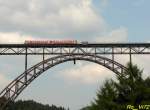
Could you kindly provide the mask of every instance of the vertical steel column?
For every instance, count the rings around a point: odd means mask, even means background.
[[[130,66],[132,63],[132,58],[131,47],[130,48],[130,54],[129,52],[130,58]]]
[[[105,52],[106,50],[104,46],[104,48],[104,54],[105,56]],[[104,66],[105,64],[105,59],[104,61]]]
[[[79,47],[76,47],[78,50],[77,49],[78,55],[80,53],[79,50]],[[76,63],[75,57],[74,60],[73,58],[74,66]],[[72,56],[76,57],[74,55]],[[76,49],[75,48],[75,50],[76,50]],[[74,52],[75,52],[75,51],[74,50]]]
[[[62,54],[63,50],[62,52],[62,47],[60,47],[60,52],[61,56]]]
[[[44,65],[45,61],[44,63],[45,59],[45,48],[43,46],[43,72],[44,70]]]
[[[131,54],[132,50],[131,52],[131,46],[130,48],[130,66],[131,74],[133,74],[132,63],[132,52]]]
[[[26,50],[25,53],[26,51],[25,56],[25,84],[27,81],[27,65],[28,61],[27,58],[28,60],[27,53],[28,55],[27,51],[27,47],[26,46]]]
[[[74,61],[74,66],[76,64],[76,61],[75,58],[73,60]],[[78,48],[78,54],[79,54],[79,48]],[[75,57],[75,56],[74,57]]]
[[[113,60],[112,65],[114,71],[114,62],[113,64],[114,60],[114,47],[112,47],[112,62]]]
[[[94,47],[95,52],[95,56],[97,52],[96,50],[96,47]]]
[[[97,51],[96,50],[96,46],[95,49],[95,62],[96,60],[96,55]]]
[[[76,61],[74,57],[74,64],[76,64]]]

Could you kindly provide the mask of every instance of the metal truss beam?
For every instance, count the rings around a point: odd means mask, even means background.
[[[122,75],[126,69],[124,66],[116,62],[115,61],[115,55],[117,55],[124,54],[124,55],[128,54],[130,58],[130,63],[132,63],[132,54],[150,54],[150,43],[108,43],[104,44],[73,44],[43,45],[37,45],[17,44],[0,44],[0,55],[24,55],[25,57],[25,69],[24,73],[19,76],[8,85],[0,94],[0,98],[2,98],[6,99],[6,103],[5,101],[1,106],[1,102],[0,105],[0,110],[2,110],[1,108],[5,107],[6,104],[10,101],[14,101],[23,90],[35,79],[45,71],[54,66],[67,61],[74,61],[74,65],[76,62],[76,60],[84,60],[96,63],[101,65],[107,68],[112,71],[118,75]],[[42,55],[43,57],[43,61],[39,63],[28,69],[27,62],[29,54],[30,55]],[[45,60],[45,55],[51,55],[51,58]],[[111,59],[107,58],[107,56],[111,55]],[[104,55],[106,57],[101,57]]]
[[[43,54],[43,50],[44,48],[44,53],[45,55],[49,55],[56,54],[54,55],[67,54],[77,54],[75,53],[84,54],[119,54],[150,54],[150,43],[121,43],[116,44],[111,43],[107,44],[75,44],[69,45],[70,44],[59,45],[35,45],[17,44],[0,44],[0,55],[26,55],[26,47],[27,49],[27,54],[30,55],[41,55]]]
[[[112,71],[118,75],[122,75],[127,69],[122,65],[108,58],[95,55],[87,54],[77,54],[71,55],[67,54],[65,55],[57,56],[44,60],[41,62],[28,69],[22,74],[15,79],[0,93],[0,97],[3,98],[5,98],[7,101],[1,106],[1,110],[6,106],[9,101],[14,101],[25,88],[33,81],[39,76],[46,71],[51,68],[61,63],[68,61],[80,60],[84,60],[96,63],[105,67]],[[24,80],[25,79],[27,80]]]

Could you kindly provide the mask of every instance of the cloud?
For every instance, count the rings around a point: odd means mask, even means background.
[[[109,23],[108,25],[101,13],[97,12],[93,7],[93,0],[54,0],[43,0],[45,1],[37,0],[31,0],[33,1],[28,0],[24,1],[25,0],[14,0],[13,3],[10,3],[9,0],[0,1],[0,16],[3,16],[0,20],[0,43],[22,43],[28,39],[47,39],[45,38],[54,39],[64,39],[69,38],[76,39],[80,41],[85,41],[85,39],[90,42],[123,42],[127,41],[127,37],[128,33],[127,28],[123,27],[116,29],[109,30]],[[98,69],[100,65],[86,64],[82,63],[82,68],[78,67],[75,69],[67,70],[71,73],[69,74],[65,70],[64,73],[66,72],[65,77],[70,78],[75,77],[75,79],[79,79],[84,82],[93,83],[98,80],[97,78],[108,76],[107,74],[108,72],[103,69]],[[101,1],[105,4],[109,2],[106,0]],[[91,67],[92,67],[91,72],[86,70]],[[78,75],[82,73],[83,71],[83,75]],[[100,73],[107,73],[105,74],[98,74]],[[79,70],[76,72],[74,71]],[[9,19],[8,17],[9,14]]]
[[[6,33],[0,32],[0,43],[24,43],[25,40],[27,40],[36,39],[30,36],[21,35],[18,33]]]
[[[40,0],[31,0],[33,1],[28,0],[24,1],[25,0],[16,0],[12,2],[14,3],[10,3],[9,0],[5,0],[0,2],[1,7],[0,8],[0,16],[3,16],[0,20],[0,31],[7,32],[16,32],[38,36],[47,37],[53,36],[53,38],[57,36],[62,37],[72,37],[84,35],[91,35],[100,31],[102,31],[105,27],[105,21],[102,16],[95,12],[95,11],[92,6],[92,0],[74,0],[76,1],[68,0],[61,0],[57,1],[47,0],[42,1]]]
[[[126,28],[117,28],[119,29],[111,30],[113,31],[107,33],[103,36],[94,36],[92,39],[88,40],[87,38],[87,41],[92,42],[97,42],[101,43],[102,41],[102,43],[107,42],[105,43],[112,42],[125,42],[127,41],[128,33]],[[49,38],[36,37],[28,35],[21,34],[16,32],[10,32],[6,33],[4,32],[0,32],[0,43],[7,43],[5,44],[14,43],[24,43],[25,40],[42,40],[46,39],[45,40]],[[51,39],[53,39],[52,37]]]
[[[76,65],[70,68],[64,69],[62,71],[58,72],[57,76],[62,77],[60,78],[66,79],[64,80],[70,84],[70,83],[74,83],[89,84],[97,84],[95,83],[103,84],[103,80],[104,81],[107,79],[111,79],[109,78],[115,79],[115,76],[116,74],[104,67],[100,65],[88,62],[89,63],[78,61]],[[137,64],[140,70],[144,69],[143,70],[143,78],[150,76],[149,66],[149,62],[146,60],[150,57],[147,55],[134,55],[133,54],[132,59],[133,64]],[[125,66],[129,61],[129,55],[116,55],[114,60],[121,64]],[[105,57],[107,57],[106,55]]]
[[[126,42],[128,38],[128,30],[126,27],[122,26],[118,28],[112,29],[110,30],[111,27],[103,16],[101,12],[106,5],[108,4],[109,0],[102,0],[102,6],[97,8],[101,11],[96,11],[93,4],[94,0],[14,0],[11,3],[10,0],[0,0],[0,43],[22,43],[28,39],[76,39],[80,41],[84,41],[86,40],[90,42]],[[72,68],[68,68],[68,67],[60,72],[59,76],[63,79],[70,84],[71,83],[90,84],[94,84],[98,82],[98,84],[102,84],[102,82],[107,78],[114,78],[115,74],[103,67],[99,65],[91,63],[84,63],[79,61],[76,66]],[[16,74],[16,69],[21,72],[21,66],[25,63],[20,59],[18,61],[18,56],[13,59],[13,68],[11,72],[15,74],[11,75],[14,77],[20,73]],[[149,58],[140,58],[136,57],[133,61],[142,65],[148,72],[149,66],[147,59]],[[4,85],[10,82],[4,74],[0,74],[0,89],[3,89]],[[128,60],[128,56],[119,56],[121,58],[115,57],[118,62],[125,64]],[[29,67],[38,62],[39,58],[33,58],[29,59]],[[6,64],[9,59],[7,58],[6,60],[1,62],[1,63],[5,62]],[[5,73],[9,73],[7,69]],[[21,65],[20,62],[24,63]],[[150,74],[146,74],[147,76]],[[81,101],[78,102],[81,103]]]
[[[109,70],[108,70],[104,67],[102,67],[99,65],[91,63],[87,63],[79,62],[81,63],[77,64],[78,66],[61,71],[60,74],[66,79],[70,82],[74,81],[86,84],[94,84],[100,81],[100,85],[106,79],[110,78],[114,78],[114,73]],[[128,33],[127,29],[122,27],[119,27],[121,28],[116,29],[104,34],[104,36],[94,37],[91,40],[98,42],[103,42],[101,43],[107,42],[105,43],[112,42],[125,42],[127,41]],[[122,56],[118,56],[114,57],[117,59],[116,61],[124,65],[126,65],[129,60],[128,61],[128,56],[124,56],[120,55]],[[109,57],[107,56],[106,56],[104,57]]]
[[[24,1],[25,0],[16,0],[12,3],[9,2],[9,0],[5,0],[0,2],[0,16],[2,16],[0,20],[0,32],[3,33],[7,33],[5,34],[12,33],[19,34],[19,36],[29,36],[37,38],[62,39],[74,39],[84,41],[85,39],[91,41],[105,41],[109,39],[111,39],[110,41],[118,39],[122,41],[127,38],[123,37],[127,35],[127,29],[123,28],[113,29],[109,32],[109,25],[100,12],[97,12],[93,6],[93,0],[58,0],[53,1],[51,0],[43,0],[45,1],[37,0],[31,0],[33,1],[28,0]],[[102,4],[105,4],[109,2],[106,0],[101,0]],[[6,35],[5,37],[10,38],[10,37]],[[117,37],[115,36],[119,36],[119,38]]]
[[[60,76],[63,77],[69,81],[69,83],[72,82],[79,82],[85,84],[94,84],[98,82],[102,83],[106,78],[111,78],[115,75],[113,74],[112,73],[112,72],[101,66],[97,64],[91,63],[88,62],[88,63],[78,61],[77,64],[78,65],[76,65],[72,68],[62,70],[64,71],[59,72]]]
[[[107,42],[105,43],[112,42],[127,42],[128,35],[128,31],[127,28],[121,27],[120,28],[112,30],[113,31],[108,32],[103,35],[98,37],[99,36],[95,37],[94,41],[100,42],[104,42],[102,43]]]
[[[45,36],[49,35],[53,35],[55,36],[59,35],[63,38],[68,35],[69,36],[73,36],[70,38],[73,38],[81,40],[81,41],[86,39],[87,40],[91,42],[96,42],[94,41],[101,42],[119,42],[126,41],[128,32],[126,28],[122,27],[108,31],[108,26],[102,15],[94,10],[92,6],[92,1],[90,0],[80,0],[72,1],[68,0],[52,1],[44,0],[46,1],[34,0],[29,3],[28,0],[26,1],[22,1],[18,2],[19,7],[15,8],[17,4],[9,4],[9,1],[2,5],[6,8],[7,7],[9,11],[13,11],[11,15],[12,20],[10,21],[9,19],[10,26],[7,27],[5,31],[8,31],[11,26],[14,30],[10,29],[11,33],[5,32],[1,32],[0,34],[1,42],[3,43],[12,42],[24,42],[24,40],[29,39],[37,39],[37,35],[39,40],[40,39],[44,39],[41,35]],[[101,81],[106,78],[113,75],[114,74],[109,74],[112,72],[105,70],[107,69],[102,68],[98,65],[94,64],[89,64],[81,63],[82,66],[77,66],[76,68],[70,69],[65,70],[61,72],[61,75],[63,75],[63,78],[68,78],[66,79],[71,80],[73,79],[75,81],[80,80],[80,82],[84,83],[93,84],[100,80],[101,78]],[[54,37],[49,36],[50,39],[53,39]],[[14,11],[9,9],[14,8]],[[88,69],[91,68],[90,70]]]
[[[98,82],[101,84],[102,84],[105,79],[114,78],[115,73],[112,72],[104,67],[100,66],[101,65],[90,63],[88,63],[80,62],[80,60],[76,67],[70,68],[68,70],[68,68],[60,72],[60,76],[67,80],[69,83],[72,82],[79,82],[85,84],[94,84]],[[128,33],[127,29],[123,27],[120,27],[120,28],[113,30],[104,34],[104,36],[100,35],[102,36],[97,37],[93,37],[90,42],[93,40],[93,42],[103,42],[101,43],[107,42],[105,43],[112,42],[125,42],[127,41]],[[128,57],[126,56],[121,57],[123,56],[118,57],[117,55],[116,59],[118,59],[117,61],[125,65],[128,61]]]
[[[139,66],[142,71],[143,69],[143,78],[150,77],[150,73],[149,64],[148,58],[149,60],[149,55],[134,55],[132,59],[134,64],[137,64],[138,68]]]

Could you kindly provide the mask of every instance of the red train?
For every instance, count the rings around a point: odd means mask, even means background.
[[[78,43],[77,40],[27,40],[26,39],[25,44],[47,44],[45,45],[52,44],[77,44]]]
[[[85,45],[89,43],[87,41],[79,42],[76,40],[25,40],[24,44],[35,45],[40,44],[44,44],[42,45],[46,44],[45,45],[60,44],[81,44]]]

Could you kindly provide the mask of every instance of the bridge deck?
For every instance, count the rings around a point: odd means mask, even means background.
[[[50,48],[53,47],[150,47],[150,43],[91,43],[87,44],[46,44],[48,45],[44,44],[39,44],[35,45],[35,44],[33,45],[29,44],[31,45],[27,44],[0,44],[0,48],[9,48],[7,47],[12,48],[23,48],[30,47],[28,48],[32,47],[31,48],[37,47],[35,48],[46,47]]]
[[[0,55],[35,55],[52,54],[150,54],[150,43],[92,43],[94,44],[90,43],[92,44],[50,44],[46,45],[40,44],[36,45],[22,44],[0,44]]]

